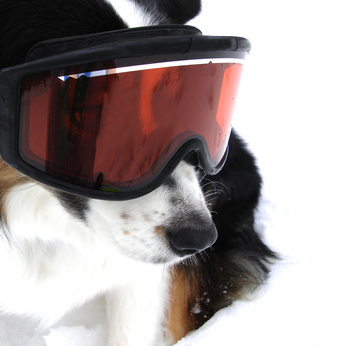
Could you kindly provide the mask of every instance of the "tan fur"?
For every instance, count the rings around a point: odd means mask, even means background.
[[[155,231],[156,235],[160,237],[164,237],[164,235],[166,231],[166,227],[164,225],[160,225],[155,227]]]
[[[30,179],[19,172],[5,163],[0,159],[0,216],[3,222],[6,222],[6,209],[4,203],[7,194],[14,186],[28,182]]]
[[[198,273],[193,272],[188,275],[183,265],[178,265],[173,268],[171,273],[172,279],[171,290],[170,294],[171,298],[170,305],[170,311],[167,328],[170,332],[174,342],[178,341],[191,331],[197,329],[200,325],[196,319],[193,310],[193,308],[198,301],[199,292],[198,281]]]

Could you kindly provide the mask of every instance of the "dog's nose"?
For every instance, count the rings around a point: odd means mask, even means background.
[[[217,229],[212,221],[209,221],[197,226],[179,227],[172,229],[168,232],[170,243],[173,249],[178,255],[182,256],[196,253],[202,251],[206,249],[214,244],[217,238]]]

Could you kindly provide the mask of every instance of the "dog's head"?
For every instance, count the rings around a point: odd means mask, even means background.
[[[184,159],[163,183],[153,191],[141,197],[124,201],[109,201],[86,198],[52,189],[27,178],[0,161],[0,214],[5,225],[13,231],[31,223],[31,213],[35,213],[35,222],[45,223],[55,213],[53,219],[58,222],[59,218],[71,219],[71,223],[63,221],[63,227],[70,224],[70,234],[74,232],[74,223],[88,232],[91,238],[97,235],[97,239],[101,239],[124,255],[136,260],[155,263],[175,262],[187,256],[206,249],[216,241],[217,233],[200,186],[202,173],[192,164]],[[0,56],[0,67],[11,66],[23,62],[29,50],[35,43],[48,39],[126,28],[128,19],[122,16],[122,9],[128,14],[136,14],[138,18],[144,18],[144,23],[153,24],[184,23],[200,11],[200,0],[171,1],[167,0],[129,0],[113,1],[115,10],[109,3],[99,0],[61,0],[57,1],[37,0],[6,0],[1,2],[0,16],[2,25],[0,29],[0,41],[2,48]],[[20,237],[32,237],[35,235],[19,231]]]

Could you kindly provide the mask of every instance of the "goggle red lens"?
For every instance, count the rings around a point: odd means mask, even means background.
[[[243,64],[229,62],[217,63],[200,63],[191,65],[143,67],[137,70],[133,68],[115,68],[113,61],[80,65],[57,71],[50,71],[27,76],[22,83],[21,128],[20,153],[24,161],[41,171],[65,181],[89,188],[109,190],[136,185],[154,176],[168,162],[184,143],[194,138],[202,139],[207,149],[210,164],[216,166],[225,153],[231,128],[231,119]]]

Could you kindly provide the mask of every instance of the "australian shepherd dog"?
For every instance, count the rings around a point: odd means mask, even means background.
[[[190,161],[182,160],[171,175],[155,190],[141,197],[124,201],[111,201],[87,198],[53,189],[24,175],[0,160],[0,311],[5,314],[20,314],[36,319],[39,325],[46,327],[56,322],[68,311],[81,305],[96,296],[105,295],[108,324],[108,346],[134,346],[172,345],[192,330],[199,328],[219,310],[256,289],[268,276],[270,261],[276,256],[262,241],[254,229],[254,214],[260,196],[261,180],[254,158],[233,129],[229,142],[229,153],[223,169],[217,175],[207,176]],[[200,12],[200,0],[115,0],[111,3],[101,0],[1,0],[0,5],[0,69],[22,63],[33,45],[43,40],[115,30],[135,26],[185,23]],[[188,235],[201,229],[214,233],[216,227],[219,237],[212,247],[195,254],[181,254],[167,241],[170,231],[180,230],[182,243],[190,241]]]

